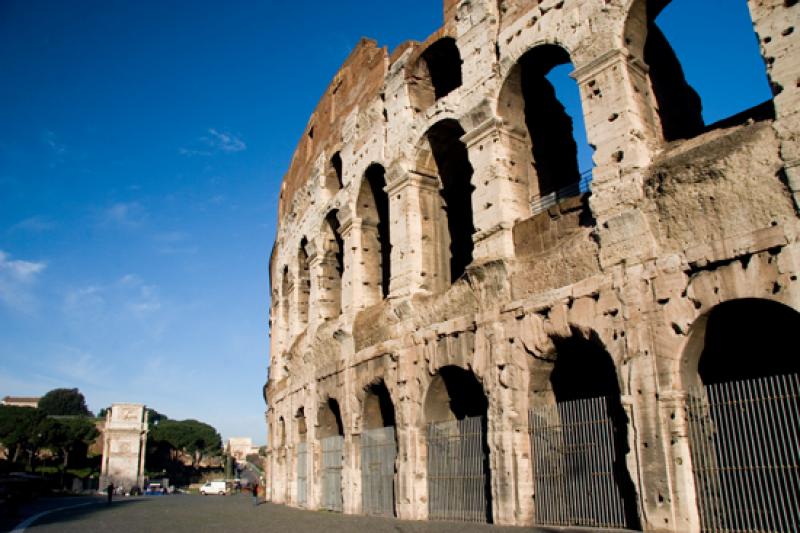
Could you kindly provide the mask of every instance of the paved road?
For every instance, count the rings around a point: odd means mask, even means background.
[[[178,495],[159,497],[119,498],[110,507],[100,499],[95,499],[94,503],[73,509],[58,511],[44,516],[29,526],[26,531],[34,533],[84,533],[98,531],[109,533],[131,532],[178,533],[212,532],[251,533],[266,531],[277,533],[299,533],[320,531],[326,533],[355,533],[363,531],[373,533],[474,533],[567,532],[562,529],[541,529],[504,527],[448,522],[420,522],[347,515],[317,511],[307,511],[266,503],[254,508],[251,497],[243,495],[224,497]]]

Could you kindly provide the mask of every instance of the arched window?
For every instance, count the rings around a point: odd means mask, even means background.
[[[291,323],[290,308],[291,310],[290,297],[291,285],[289,267],[285,265],[282,272],[281,289],[281,317],[283,329],[287,336],[286,342],[288,343],[289,332],[291,332]]]
[[[325,187],[330,194],[336,194],[343,186],[343,166],[340,152],[336,151],[332,156],[328,163],[325,175]]]
[[[395,410],[388,390],[384,382],[381,380],[367,387],[365,393],[363,409],[363,430],[361,436],[362,511],[366,514],[388,516],[395,516],[394,486],[395,476],[395,465],[397,448],[395,432]]]
[[[363,278],[364,288],[367,294],[366,303],[368,305],[388,296],[391,273],[391,248],[389,230],[389,198],[384,190],[385,184],[385,170],[380,164],[372,164],[367,168],[361,186],[357,202],[357,215],[362,219],[362,246]]]
[[[325,218],[322,229],[323,250],[320,294],[323,316],[326,320],[340,316],[342,310],[341,305],[342,278],[344,270],[344,245],[340,230],[340,225],[337,217],[338,211],[333,209]]]
[[[515,164],[525,169],[530,192],[531,209],[534,214],[556,203],[563,198],[579,195],[587,190],[593,165],[591,148],[586,138],[582,109],[577,84],[568,75],[573,69],[568,52],[558,45],[541,45],[524,54],[510,72],[500,95],[499,113],[511,128],[525,135],[524,142],[511,147],[511,156]]]
[[[430,45],[421,55],[416,65],[410,85],[412,103],[419,111],[423,111],[429,107],[437,100],[445,96],[462,85],[461,58],[459,50],[454,39],[449,37],[445,37]]]
[[[654,101],[660,120],[663,138],[667,141],[690,138],[716,126],[728,126],[745,122],[748,118],[760,119],[774,116],[770,91],[763,63],[759,53],[746,2],[731,2],[722,9],[715,2],[699,2],[688,0],[638,0],[631,8],[625,30],[625,44],[631,53],[646,63]]]
[[[423,149],[418,160],[418,170],[438,179],[439,185],[439,207],[428,213],[434,225],[434,235],[425,236],[434,241],[435,264],[441,281],[439,289],[446,288],[464,274],[466,267],[473,259],[473,235],[475,231],[472,208],[472,192],[475,188],[471,183],[473,169],[470,163],[466,146],[460,139],[464,131],[456,120],[447,119],[437,123],[428,130],[425,137],[427,146]]]
[[[296,284],[297,298],[297,308],[298,325],[302,327],[308,323],[310,286],[310,272],[309,257],[307,252],[308,240],[303,236],[298,249],[297,262],[298,279]]]

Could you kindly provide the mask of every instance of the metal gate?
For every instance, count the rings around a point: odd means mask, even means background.
[[[794,374],[710,385],[690,393],[687,403],[687,412],[693,470],[702,532],[748,532],[795,533],[800,531],[800,387],[798,375]]]
[[[322,506],[324,509],[341,512],[343,507],[342,492],[342,476],[343,450],[344,438],[341,436],[333,436],[321,439],[322,455]]]
[[[483,417],[468,417],[461,420],[433,423],[428,426],[427,450],[429,505],[429,519],[486,522],[487,518],[486,475],[485,471],[487,458],[483,447]]]
[[[307,488],[308,452],[307,442],[300,442],[297,446],[297,491],[296,498],[298,506],[306,506],[307,502]]]
[[[613,473],[614,453],[613,425],[607,411],[606,398],[601,397],[559,403],[534,408],[529,413],[533,475],[534,479],[536,523],[541,525],[611,527],[621,528],[626,526],[622,497]]]
[[[361,436],[362,507],[365,514],[387,516],[394,516],[394,478],[396,453],[395,430],[394,426],[364,431]]]

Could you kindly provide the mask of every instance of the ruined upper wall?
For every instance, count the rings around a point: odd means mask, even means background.
[[[378,47],[376,41],[363,38],[345,61],[327,88],[310,118],[294,153],[289,169],[283,179],[279,202],[279,226],[295,194],[310,178],[314,172],[314,164],[323,152],[329,159],[342,143],[341,133],[346,118],[355,109],[366,104],[378,96],[384,81],[388,59],[388,53],[385,47]]]

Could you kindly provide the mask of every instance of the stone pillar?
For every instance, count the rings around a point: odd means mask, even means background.
[[[449,285],[449,257],[443,262],[438,247],[441,237],[441,228],[437,227],[437,222],[441,215],[441,202],[439,191],[438,178],[413,171],[407,172],[396,170],[387,172],[387,191],[392,215],[390,233],[392,245],[391,257],[392,265],[392,274],[390,284],[390,291],[393,296],[401,297],[420,292],[432,292],[441,289],[446,285],[441,278],[445,275]]]
[[[653,257],[655,244],[648,225],[642,213],[630,206],[639,205],[643,197],[642,176],[639,170],[648,166],[661,142],[660,127],[648,78],[646,65],[625,50],[610,50],[589,63],[578,67],[572,74],[579,86],[589,143],[598,148],[593,157],[595,164],[592,175],[592,193],[590,205],[597,222],[601,243],[601,264],[605,267],[616,264],[623,260],[638,261]]]
[[[800,55],[800,4],[794,3],[790,8],[785,0],[748,0],[748,4],[772,91],[776,114],[775,128],[781,140],[781,155],[784,162],[787,181],[794,197],[796,207],[800,213],[800,138],[797,134],[800,130],[800,87],[797,82],[800,78],[800,63],[797,59]]]
[[[345,248],[344,255],[345,270],[343,274],[341,296],[343,313],[349,315],[356,310],[363,308],[362,302],[363,298],[363,282],[362,231],[362,219],[358,217],[350,217],[341,224],[341,233]]]
[[[527,176],[520,175],[525,169],[513,164],[514,159],[512,153],[517,143],[519,135],[503,124],[501,119],[490,118],[460,137],[467,147],[470,161],[473,168],[472,183],[475,189],[472,195],[473,222],[475,226],[473,260],[479,260],[485,258],[509,258],[514,256],[513,227],[515,222],[530,215]]]

